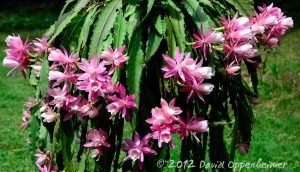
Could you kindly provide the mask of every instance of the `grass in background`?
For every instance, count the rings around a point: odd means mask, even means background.
[[[20,34],[24,41],[29,33],[31,39],[41,37],[43,31],[56,21],[57,18],[64,2],[63,0],[41,0],[37,2],[36,0],[15,0],[5,0],[1,1],[0,10],[0,123],[0,171],[3,172],[28,172],[35,171],[34,159],[33,156],[36,150],[32,150],[26,140],[28,137],[29,133],[26,129],[22,134],[19,127],[22,122],[23,113],[22,112],[24,108],[23,104],[27,101],[29,96],[34,97],[34,90],[25,79],[24,80],[19,72],[16,77],[6,76],[6,75],[10,69],[2,66],[3,59],[5,55],[4,51],[7,47],[4,41],[7,35],[16,34]]]
[[[4,41],[9,33],[0,33],[0,63],[1,61],[0,70],[0,122],[1,120],[0,129],[0,171],[3,172],[10,171],[15,172],[28,171],[34,171],[34,161],[32,161],[33,153],[36,153],[31,150],[30,146],[26,140],[29,134],[29,133],[26,129],[22,134],[19,127],[22,122],[22,118],[23,116],[22,112],[24,108],[23,103],[27,101],[29,96],[34,97],[34,89],[29,85],[28,81],[23,78],[19,72],[15,77],[6,75],[10,69],[3,66],[2,63],[5,56],[4,50],[7,48]],[[41,37],[42,32],[41,30],[31,31],[32,32],[17,31],[16,33],[20,34],[24,41],[29,33],[31,38]]]
[[[244,157],[237,155],[236,162],[256,162],[261,158],[263,162],[267,163],[272,162],[280,162],[287,163],[286,168],[282,169],[255,169],[255,171],[300,171],[300,141],[299,137],[300,129],[299,125],[300,117],[300,47],[300,28],[296,28],[281,40],[282,46],[266,54],[266,63],[265,68],[260,70],[259,94],[260,92],[260,104],[253,108],[255,117],[252,143],[249,154]],[[250,169],[249,171],[254,171]]]

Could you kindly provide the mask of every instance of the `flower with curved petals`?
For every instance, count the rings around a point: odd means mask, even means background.
[[[184,53],[181,53],[178,47],[176,47],[175,54],[175,60],[172,59],[172,58],[165,54],[163,54],[163,57],[168,64],[167,66],[163,66],[161,69],[167,73],[164,74],[164,78],[168,78],[174,76],[174,80],[177,81],[179,76],[184,82],[186,79],[185,74],[184,74],[182,65]],[[185,58],[189,58],[190,57],[190,53],[188,53]]]
[[[110,147],[110,144],[106,141],[108,137],[107,133],[100,128],[99,130],[96,129],[92,129],[88,131],[88,137],[90,142],[85,143],[83,146],[86,147],[92,147],[97,149],[93,149],[93,151],[91,153],[91,157],[94,157],[92,158],[98,157],[99,160],[99,158],[103,153],[103,146],[106,147]]]
[[[202,118],[200,118],[192,117],[191,119],[189,113],[187,116],[187,123],[186,123],[181,119],[183,118],[179,118],[178,121],[180,125],[179,127],[180,139],[181,140],[183,140],[184,137],[189,135],[190,132],[199,143],[199,139],[196,135],[196,133],[200,133],[201,134],[208,131],[208,122]]]
[[[114,50],[110,47],[108,47],[108,51],[104,51],[100,54],[100,58],[102,58],[104,62],[105,65],[112,65],[108,74],[109,75],[111,75],[114,71],[116,67],[120,67],[122,63],[123,63],[128,60],[128,57],[124,55],[123,54],[124,48],[125,50],[125,45],[123,45],[120,49],[116,49]]]
[[[98,65],[98,59],[96,55],[94,55],[90,63],[86,60],[87,59],[82,58],[82,64],[78,64],[77,66],[86,73],[81,74],[78,79],[81,80],[89,79],[92,80],[98,79],[103,80],[102,74],[104,74],[106,70],[106,68],[104,66],[104,62],[100,62]]]
[[[26,78],[26,68],[29,67],[30,63],[29,59],[30,57],[27,53],[31,48],[28,42],[28,36],[24,43],[24,45],[20,36],[8,36],[5,41],[9,47],[9,49],[5,50],[7,56],[3,58],[3,65],[7,67],[13,67],[13,69],[12,70],[8,72],[8,76],[12,71],[15,76],[19,69],[20,70],[24,78]]]
[[[77,83],[77,89],[82,90],[83,90],[89,93],[88,96],[88,100],[91,101],[95,101],[100,96],[104,97],[103,86],[103,82],[98,80],[87,80],[89,79],[82,81]]]
[[[115,115],[121,110],[122,112],[122,118],[124,118],[124,116],[127,121],[130,121],[130,117],[127,109],[134,109],[137,107],[135,103],[134,104],[135,96],[134,94],[128,95],[126,95],[126,90],[122,84],[120,84],[119,89],[120,98],[119,98],[115,96],[109,96],[108,95],[107,100],[112,103],[110,104],[106,107],[111,114],[112,116],[111,118]]]
[[[240,69],[240,65],[234,63],[236,62],[234,61],[230,63],[226,68],[227,73],[230,75],[237,75],[240,73],[238,72]]]
[[[35,163],[40,165],[44,165],[50,162],[50,152],[48,151],[44,152],[46,153],[42,152],[39,148],[37,151],[39,153],[35,154],[35,158],[36,157],[38,158],[36,162]]]
[[[203,83],[202,84],[203,80],[198,81],[198,82],[194,80],[191,84],[188,84],[188,86],[181,89],[179,90],[184,92],[189,91],[191,92],[189,93],[187,98],[187,102],[189,102],[190,98],[191,99],[196,93],[200,99],[204,102],[203,94],[204,95],[208,95],[213,90],[214,86],[213,84],[207,83]]]
[[[41,114],[41,117],[45,118],[43,119],[43,123],[44,122],[50,123],[55,121],[60,118],[60,115],[53,110],[52,108],[48,107],[47,106],[47,110]]]
[[[81,117],[85,114],[82,113],[82,108],[83,106],[88,104],[88,101],[85,99],[80,95],[78,96],[77,96],[75,101],[68,103],[67,107],[65,108],[69,110],[69,111],[65,117],[64,116],[64,121],[66,121],[70,119],[74,114],[75,113],[77,113],[78,116]]]
[[[65,84],[62,90],[60,87],[58,87],[54,88],[47,91],[50,96],[53,97],[53,100],[48,103],[51,105],[55,105],[55,107],[62,108],[64,108],[65,105],[68,105],[68,103],[73,102],[76,100],[76,97],[71,96],[68,92],[69,90],[69,88],[67,84]]]
[[[63,47],[62,46],[63,52],[59,49],[52,50],[49,55],[48,58],[49,61],[58,62],[59,65],[67,64],[71,66],[72,67],[74,67],[74,64],[80,60],[80,58],[74,56],[72,53],[68,54],[67,50]]]
[[[126,157],[125,157],[124,161],[130,160],[130,159],[134,161],[138,160],[138,165],[140,170],[142,169],[144,158],[144,154],[147,155],[156,155],[157,153],[153,149],[149,148],[148,143],[151,137],[151,134],[147,134],[146,137],[145,135],[141,141],[139,134],[136,132],[135,131],[134,140],[130,140],[126,138],[125,141],[126,142],[128,146],[124,145],[122,145],[122,149],[124,152],[128,152],[128,156]]]
[[[158,147],[161,148],[163,142],[169,144],[171,148],[174,148],[174,142],[172,140],[172,134],[176,133],[178,130],[178,126],[174,125],[165,125],[161,126],[155,125],[153,125],[150,127],[153,132],[152,134],[152,138],[158,140]]]
[[[198,32],[198,36],[197,34],[193,34],[193,36],[196,40],[196,43],[191,47],[195,49],[198,48],[200,48],[200,52],[203,53],[203,56],[206,61],[207,59],[207,53],[208,49],[211,53],[212,51],[212,43],[220,43],[224,41],[223,34],[224,33],[212,31],[212,28],[213,26],[210,27],[206,34],[204,34],[203,29],[202,23]]]

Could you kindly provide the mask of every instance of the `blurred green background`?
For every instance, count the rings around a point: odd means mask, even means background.
[[[287,16],[292,16],[295,24],[294,28],[289,31],[286,36],[282,38],[280,47],[262,54],[266,60],[266,64],[260,71],[260,80],[259,84],[260,98],[260,105],[253,106],[255,115],[253,138],[249,154],[241,157],[237,151],[236,162],[256,162],[261,158],[262,162],[278,162],[287,163],[284,169],[244,169],[241,171],[300,171],[300,139],[299,137],[300,129],[299,125],[300,121],[300,37],[300,1],[286,0],[275,0],[274,5],[280,7],[284,11]],[[10,69],[3,67],[1,63],[0,68],[0,172],[13,171],[35,171],[33,152],[34,154],[35,150],[31,150],[27,141],[28,133],[26,130],[21,133],[19,127],[22,122],[22,114],[23,104],[29,96],[34,96],[34,89],[19,74],[15,77],[5,75]],[[64,1],[62,0],[0,0],[0,61],[2,62],[5,55],[4,51],[7,47],[4,41],[8,34],[20,34],[24,40],[28,34],[33,39],[41,36],[49,26],[55,22],[63,5]],[[259,5],[264,2],[268,4],[273,1],[268,0],[258,0],[255,5]],[[230,142],[230,138],[226,135],[224,138]]]

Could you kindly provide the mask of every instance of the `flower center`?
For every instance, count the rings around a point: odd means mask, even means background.
[[[175,114],[175,110],[171,108],[167,107],[167,113],[170,115],[174,115]]]
[[[76,104],[74,107],[73,105],[73,110],[76,111],[80,110],[79,109],[79,108]]]
[[[60,95],[56,96],[55,95],[54,99],[59,101],[63,101],[65,98],[64,96]]]
[[[141,154],[141,150],[140,150],[136,148],[137,149],[132,149],[129,151],[129,155],[132,160],[134,161],[140,158]]]
[[[95,73],[95,69],[93,68],[88,68],[88,73],[90,74],[94,74]]]

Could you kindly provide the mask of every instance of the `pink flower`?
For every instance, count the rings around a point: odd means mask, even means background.
[[[29,123],[30,113],[30,111],[28,110],[24,110],[23,113],[24,117],[22,118],[23,122],[20,127],[20,128],[25,129]]]
[[[279,25],[284,28],[292,28],[294,24],[293,25],[293,21],[291,17],[286,17],[288,18],[284,17],[278,21],[278,25]]]
[[[74,69],[69,70],[69,72],[66,68],[64,72],[62,72],[55,70],[51,70],[49,71],[49,75],[48,80],[53,81],[54,81],[56,82],[52,85],[53,87],[58,85],[63,82],[65,82],[65,83],[69,81],[70,81],[70,82],[75,84],[77,82],[78,74],[76,74],[74,73]]]
[[[203,62],[203,59],[201,59],[199,63],[195,65],[195,66],[191,72],[191,74],[196,80],[207,79],[212,79],[210,78],[214,75],[214,71],[213,68],[209,67],[204,67],[202,66]]]
[[[57,170],[55,168],[51,169],[51,164],[49,163],[48,165],[44,165],[43,168],[41,165],[37,164],[36,165],[38,168],[40,172],[57,172]]]
[[[250,26],[249,25],[249,18],[247,17],[240,17],[236,19],[236,22],[239,27],[245,26],[246,27]]]
[[[126,142],[128,146],[124,145],[123,144],[122,149],[124,152],[128,152],[128,156],[126,157],[125,157],[124,161],[130,160],[130,159],[134,161],[138,160],[139,169],[141,170],[143,165],[144,158],[144,154],[149,155],[157,155],[156,151],[152,150],[154,149],[149,148],[148,143],[152,135],[148,134],[141,140],[139,134],[136,132],[135,131],[134,140],[125,139],[125,143]]]
[[[34,65],[32,65],[32,69],[34,70],[34,74],[38,77],[39,77],[41,68],[42,68],[42,62],[38,62]]]
[[[77,114],[81,116],[79,117],[85,116],[89,116],[89,118],[94,118],[99,115],[100,110],[98,109],[101,109],[102,105],[97,106],[99,107],[94,107],[92,104],[86,103],[88,104],[83,105],[80,110],[80,113]]]
[[[166,125],[160,126],[156,125],[152,125],[151,128],[152,132],[153,131],[152,135],[153,139],[157,139],[158,141],[158,147],[162,148],[162,143],[167,143],[172,147],[170,148],[174,148],[174,144],[172,140],[172,134],[176,133],[178,130],[178,126],[172,125]]]
[[[168,115],[173,117],[182,113],[182,109],[181,111],[180,107],[175,107],[175,98],[171,100],[169,104],[163,99],[161,98],[162,111],[168,114]]]
[[[240,66],[237,64],[233,64],[236,62],[234,61],[231,63],[226,67],[226,71],[227,71],[229,75],[238,75],[239,74],[238,71],[240,70]]]
[[[108,137],[107,133],[100,128],[99,130],[95,129],[92,129],[88,131],[88,137],[90,141],[90,142],[85,143],[83,146],[86,147],[91,147],[96,148],[91,153],[91,155],[93,158],[98,156],[99,158],[103,153],[103,149],[102,151],[103,146],[106,147],[110,147],[110,144],[106,141]]]
[[[152,116],[152,118],[147,119],[146,122],[153,125],[159,125],[172,124],[176,118],[163,110],[164,109],[158,108],[156,107],[151,110]],[[170,111],[172,111],[171,109]]]
[[[91,60],[90,64],[86,59],[82,58],[82,64],[78,64],[77,66],[86,73],[81,74],[78,79],[81,80],[85,80],[87,79],[94,80],[96,79],[103,80],[102,74],[104,74],[106,70],[105,66],[104,68],[104,63],[102,62],[98,64],[98,59],[96,55],[91,59]]]
[[[182,63],[184,61],[182,61],[184,54],[182,53],[180,53],[180,51],[178,47],[176,47],[175,54],[175,60],[174,60],[170,57],[165,54],[163,54],[163,57],[168,64],[167,66],[162,67],[162,70],[166,72],[164,75],[164,78],[168,78],[174,76],[174,80],[177,81],[177,80],[180,75],[180,77],[184,82],[186,77],[183,70]],[[188,58],[190,57],[190,53],[188,53],[185,58],[189,59]]]
[[[221,19],[221,23],[225,28],[224,38],[228,41],[230,40],[233,41],[246,41],[253,40],[254,36],[252,29],[251,31],[250,19],[246,17],[238,17],[238,13],[236,13],[233,18],[230,18],[229,14],[228,13],[228,18],[227,20],[224,18]]]
[[[32,97],[27,98],[30,99],[28,101],[24,103],[24,107],[25,105],[29,110],[32,106],[33,108],[33,106],[36,102],[36,99]]]
[[[46,35],[44,35],[43,34],[42,39],[37,38],[36,40],[33,40],[33,43],[35,47],[33,49],[38,55],[49,51],[49,52],[54,48],[50,47],[49,46],[47,40]]]
[[[89,101],[93,101],[97,100],[99,96],[100,96],[104,97],[103,86],[103,81],[97,80],[90,80],[88,79],[77,83],[77,89],[82,90],[83,90],[89,93],[88,95],[88,99]]]
[[[289,28],[293,27],[293,22],[292,18],[284,16],[284,15],[280,8],[274,7],[273,8],[273,4],[268,5],[270,6],[263,5],[263,7],[258,7],[260,11],[260,14],[256,13],[256,18],[254,18],[253,23],[254,26],[261,25],[265,27],[267,31],[264,33],[266,37],[278,37],[285,34],[285,33]]]
[[[235,41],[237,42],[233,42],[229,41],[227,44],[223,42],[224,50],[227,54],[225,58],[226,59],[230,57],[233,61],[234,59],[236,63],[240,64],[240,59],[239,61],[238,57],[241,57],[250,62],[255,62],[249,59],[257,56],[257,49],[253,48],[253,44],[252,46],[250,43]]]
[[[115,96],[108,96],[107,98],[109,102],[113,102],[106,107],[111,114],[112,115],[111,118],[115,116],[121,109],[122,111],[122,117],[126,119],[128,121],[130,121],[130,117],[128,113],[128,109],[134,109],[138,106],[134,103],[135,97],[135,95],[134,94],[128,95],[126,95],[126,91],[123,85],[121,84],[120,83],[119,90],[120,98],[119,98]]]
[[[175,107],[175,99],[172,99],[169,105],[164,99],[161,99],[161,102],[162,108],[160,108],[156,107],[151,110],[152,116],[152,118],[147,119],[146,122],[153,125],[165,125],[174,123],[177,119],[176,115],[178,115],[183,112],[182,111],[179,107]]]
[[[20,36],[19,35],[17,36],[8,36],[5,41],[10,48],[11,49],[6,50],[6,52],[12,54],[27,53],[28,50],[31,49],[29,44],[28,43],[28,36],[24,44],[23,43],[23,42]]]
[[[208,131],[208,124],[207,120],[203,120],[202,118],[191,117],[193,118],[191,120],[188,113],[187,118],[187,123],[185,123],[180,117],[178,121],[180,125],[179,130],[180,136],[180,140],[183,140],[184,137],[189,135],[190,131],[194,137],[198,142],[199,140],[199,139],[196,135],[196,133],[200,133],[201,134]]]
[[[100,55],[100,59],[101,57],[104,61],[104,64],[107,65],[112,65],[108,74],[111,75],[114,71],[116,67],[120,67],[122,63],[123,63],[128,60],[128,57],[124,55],[123,54],[124,48],[125,50],[125,45],[123,45],[120,49],[116,49],[114,50],[110,47],[108,47],[108,51],[103,51]]]
[[[199,80],[201,81],[194,81],[186,87],[185,87],[181,89],[180,90],[184,92],[189,91],[191,92],[189,93],[187,98],[187,102],[196,94],[197,94],[199,98],[203,101],[204,101],[203,95],[208,95],[213,90],[214,86],[213,84],[207,83],[202,83],[203,80]]]
[[[60,115],[58,113],[54,112],[55,111],[51,108],[49,107],[48,106],[47,111],[43,112],[41,115],[41,117],[45,118],[43,119],[43,123],[44,122],[50,123],[55,121],[60,118]]]
[[[120,112],[119,111],[123,108],[123,103],[119,101],[115,102],[114,102],[108,105],[106,106],[108,107],[106,107],[108,111],[111,115],[110,119],[111,119],[116,115]]]
[[[13,69],[8,73],[9,75],[12,71],[14,74],[15,75],[16,74],[18,70],[20,70],[24,78],[26,78],[26,71],[25,69],[30,65],[30,61],[29,60],[30,56],[27,53],[31,48],[29,44],[27,43],[28,41],[28,37],[24,44],[23,43],[20,36],[8,36],[5,41],[9,47],[9,49],[5,50],[5,51],[7,55],[4,59],[3,61],[3,65],[7,67],[13,67]]]
[[[119,91],[118,84],[116,83],[112,83],[111,77],[107,76],[105,82],[103,84],[103,88],[102,86],[104,94],[108,94],[110,95],[118,92]]]
[[[208,131],[208,125],[207,120],[204,120],[201,118],[192,117],[192,119],[190,119],[190,115],[188,113],[187,118],[187,123],[186,123],[181,119],[183,118],[179,118],[178,121],[180,125],[179,127],[180,139],[181,140],[186,136],[188,136],[190,132],[191,132],[195,139],[199,142],[199,138],[196,135],[196,133],[200,133],[201,134]]]
[[[88,133],[88,137],[90,141],[90,142],[84,144],[84,147],[99,147],[101,146],[110,147],[110,145],[107,141],[106,143],[107,136],[108,137],[107,133],[100,128],[99,130],[95,129],[90,130]]]
[[[58,62],[59,64],[60,65],[67,64],[72,66],[73,67],[76,62],[80,60],[79,58],[74,56],[75,55],[70,54],[69,55],[67,51],[64,47],[63,49],[63,53],[60,49],[52,50],[49,55],[48,58],[49,61]]]
[[[213,76],[214,72],[212,68],[210,67],[202,67],[203,60],[201,60],[197,65],[197,60],[198,59],[194,60],[190,57],[190,53],[187,54],[183,60],[184,53],[180,53],[178,46],[175,51],[175,60],[164,54],[163,53],[163,57],[169,65],[162,67],[162,70],[166,72],[164,75],[164,78],[168,78],[174,76],[175,83],[178,79],[179,76],[182,80],[182,81],[188,83],[188,82],[192,82],[194,80],[209,79]]]
[[[78,116],[81,117],[85,114],[82,113],[82,108],[83,106],[88,104],[88,101],[85,99],[80,95],[78,96],[77,96],[75,101],[68,104],[66,108],[67,109],[69,110],[68,114],[64,117],[64,121],[65,121],[71,118],[74,114],[75,113],[77,113]]]
[[[48,103],[51,105],[55,105],[55,107],[61,108],[65,108],[63,107],[69,104],[67,103],[74,102],[76,99],[77,98],[72,96],[68,93],[69,89],[68,85],[65,84],[62,90],[60,87],[59,87],[51,89],[48,90],[48,94],[53,97],[53,100]]]
[[[36,162],[35,163],[39,165],[44,165],[50,162],[51,161],[50,156],[50,155],[49,151],[44,152],[46,153],[42,152],[39,148],[37,151],[39,153],[35,154],[36,155],[34,156],[38,158]]]
[[[227,32],[228,33],[223,36],[227,39],[234,39],[238,40],[236,39],[243,40],[249,40],[253,39],[253,37],[252,30],[249,28],[245,28],[243,29]]]
[[[197,40],[196,43],[191,47],[194,48],[200,48],[200,52],[203,53],[203,56],[206,61],[207,59],[207,50],[212,51],[212,43],[220,43],[224,41],[223,34],[224,33],[219,32],[211,31],[212,29],[212,25],[209,29],[206,34],[204,34],[203,29],[202,23],[198,32],[198,36],[197,34],[193,34],[193,37]]]

